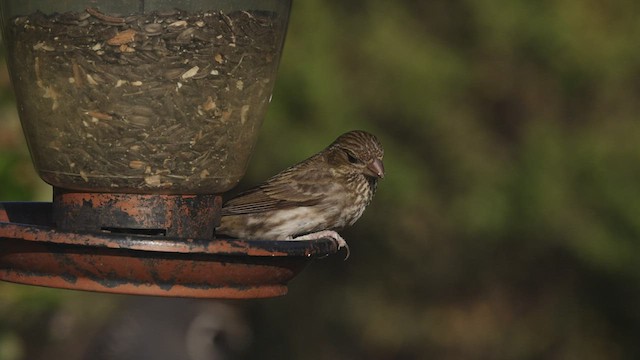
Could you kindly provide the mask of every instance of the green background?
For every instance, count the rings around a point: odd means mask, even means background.
[[[636,255],[640,253],[640,100],[640,3],[629,1],[567,0],[550,1],[494,0],[381,1],[377,0],[296,0],[273,99],[245,179],[240,186],[245,188],[318,151],[344,131],[361,128],[377,135],[385,147],[386,175],[372,204],[354,227],[342,232],[351,246],[351,257],[344,263],[339,255],[315,262],[290,284],[290,295],[275,299],[239,302],[253,328],[253,341],[245,358],[282,359],[640,359],[640,272]],[[38,288],[0,283],[0,360],[76,358],[92,333],[125,297]],[[34,175],[18,120],[5,70],[0,75],[0,200],[50,200],[50,189]]]

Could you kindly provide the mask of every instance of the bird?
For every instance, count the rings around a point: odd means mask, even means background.
[[[349,257],[350,251],[347,242],[336,232],[346,227],[353,225],[361,216],[374,197],[379,179],[383,179],[385,175],[383,160],[384,150],[379,140],[371,133],[360,130],[352,130],[341,135],[327,147],[314,155],[284,170],[257,186],[240,193],[226,201],[222,206],[220,224],[216,230],[216,235],[221,234],[237,238],[252,240],[311,240],[330,237],[336,243],[339,250],[345,247],[346,253],[345,259]]]

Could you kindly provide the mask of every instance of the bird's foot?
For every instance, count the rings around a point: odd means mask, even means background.
[[[346,254],[344,260],[347,260],[350,254],[350,250],[348,245],[344,239],[336,232],[332,230],[326,230],[299,236],[294,238],[293,240],[315,240],[323,238],[329,238],[333,240],[337,245],[338,251],[342,248],[346,248]]]

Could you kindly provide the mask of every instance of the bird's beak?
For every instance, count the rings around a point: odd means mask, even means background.
[[[379,159],[375,159],[375,160],[367,165],[366,170],[367,175],[380,178],[384,178],[384,167],[383,162]]]

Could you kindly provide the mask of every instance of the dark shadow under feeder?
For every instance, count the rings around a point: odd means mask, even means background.
[[[55,187],[53,203],[0,203],[0,279],[20,283],[82,290],[149,295],[219,298],[247,298],[285,295],[288,283],[311,259],[337,252],[337,246],[330,238],[310,241],[252,241],[214,237],[214,228],[219,221],[222,193],[229,190],[242,177],[269,102],[288,21],[290,0],[224,2],[175,0],[154,10],[155,3],[83,0],[66,2],[1,0],[3,32],[8,52],[8,62],[23,127],[34,163],[41,177]]]

